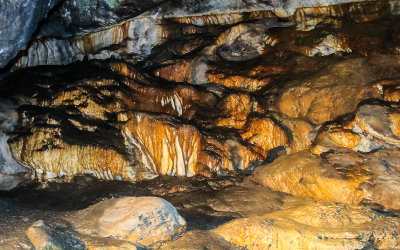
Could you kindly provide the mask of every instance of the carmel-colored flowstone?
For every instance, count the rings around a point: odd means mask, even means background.
[[[206,136],[193,126],[186,124],[180,122],[171,117],[166,116],[152,115],[145,113],[121,113],[118,120],[126,122],[122,127],[122,132],[125,139],[125,143],[135,151],[140,152],[141,157],[140,161],[149,169],[153,169],[154,172],[165,175],[192,176],[203,171],[218,172],[222,170],[226,170],[245,169],[258,159],[262,159],[263,155],[233,139],[220,139]]]
[[[312,198],[319,201],[342,202],[344,203],[357,204],[366,197],[366,193],[360,188],[360,184],[370,179],[370,177],[367,171],[364,171],[361,167],[353,169],[354,173],[348,174],[337,169],[333,166],[323,161],[318,157],[313,155],[306,150],[301,152],[279,158],[272,163],[257,168],[254,173],[254,178],[256,182],[271,189],[288,193],[298,196],[303,196]]]
[[[349,114],[344,118],[322,126],[316,138],[313,148],[313,153],[319,155],[330,150],[349,149],[354,151],[367,153],[384,148],[398,148],[400,144],[399,129],[400,131],[400,109],[398,104],[390,102],[372,100],[362,103],[353,114]]]
[[[18,128],[27,132],[12,138],[9,143],[14,159],[32,169],[33,177],[41,181],[62,179],[69,182],[75,175],[90,174],[105,180],[122,180],[135,181],[154,178],[158,175],[194,176],[199,173],[208,176],[212,173],[245,170],[255,161],[263,160],[268,153],[252,145],[246,145],[239,135],[222,135],[207,133],[190,119],[195,119],[198,112],[209,109],[217,104],[217,97],[204,89],[189,85],[171,83],[167,86],[160,80],[143,73],[126,63],[112,61],[104,64],[94,61],[85,64],[87,72],[83,74],[78,65],[65,66],[65,73],[53,72],[55,76],[66,74],[70,77],[52,77],[42,72],[37,74],[28,69],[26,74],[34,74],[30,89],[19,86],[26,83],[17,80],[10,88],[8,95],[20,91],[17,99],[29,109],[21,111],[21,118]],[[219,104],[224,113],[220,119],[221,126],[242,127],[250,113],[257,110],[257,104],[254,99],[248,95],[233,94]]]
[[[324,203],[310,203],[302,206],[279,211],[258,216],[234,220],[223,225],[212,231],[214,233],[222,237],[227,241],[245,248],[258,249],[360,249],[365,247],[396,248],[400,247],[400,240],[398,236],[400,228],[400,220],[396,217],[387,217],[367,208],[340,204]]]
[[[400,200],[397,198],[400,194],[400,164],[398,160],[399,154],[398,149],[383,149],[367,154],[362,154],[341,149],[335,149],[337,150],[326,154],[322,160],[320,156],[313,155],[309,152],[305,151],[282,157],[270,164],[257,168],[254,174],[254,178],[258,183],[275,190],[292,194],[296,196],[302,196],[309,197],[318,201],[341,202],[349,204],[358,204],[361,202],[369,201],[373,203],[377,203],[388,209],[400,209]]]
[[[255,117],[253,118],[249,118],[246,123],[242,130],[241,135],[242,139],[248,141],[248,142],[261,148],[266,151],[276,148],[280,146],[287,146],[288,142],[289,142],[287,133],[285,131],[277,122],[270,118],[265,118]]]
[[[247,94],[241,93],[226,95],[219,104],[218,107],[221,111],[218,118],[216,119],[215,124],[218,126],[229,127],[231,128],[242,129],[246,122],[249,115],[253,112],[260,111],[259,104],[254,99],[254,98]]]
[[[318,73],[301,80],[295,80],[286,84],[284,87],[279,90],[280,94],[276,102],[277,109],[284,114],[292,118],[303,118],[308,120],[314,124],[319,124],[333,119],[341,115],[354,111],[359,103],[363,100],[371,98],[381,98],[382,94],[378,89],[373,87],[374,82],[382,78],[399,77],[398,73],[394,71],[387,72],[386,67],[400,68],[399,56],[381,56],[383,57],[363,58],[347,60],[330,66]]]

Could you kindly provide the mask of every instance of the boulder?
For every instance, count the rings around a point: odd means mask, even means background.
[[[42,220],[39,220],[32,225],[27,231],[27,235],[30,241],[36,250],[43,250],[50,249],[59,250],[76,249],[83,250],[87,249],[84,242],[75,237],[62,229],[53,226],[46,223]]]
[[[176,209],[168,202],[160,198],[152,197],[124,197],[126,198],[111,199],[100,202],[85,209],[72,214],[67,220],[71,221],[79,233],[99,237],[108,237],[131,242],[138,246],[145,247],[153,247],[176,238],[184,232],[186,228],[186,222],[178,213]]]

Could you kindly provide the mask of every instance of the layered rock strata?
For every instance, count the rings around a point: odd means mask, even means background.
[[[381,18],[387,14],[397,15],[397,1],[370,2],[348,1],[327,1],[323,3],[316,1],[301,2],[297,1],[284,2],[276,1],[269,2],[257,1],[250,3],[239,1],[224,3],[209,1],[196,4],[192,3],[173,3],[168,1],[138,16],[133,16],[125,11],[138,3],[114,4],[103,1],[96,6],[80,6],[88,3],[73,3],[67,1],[43,29],[42,33],[47,35],[33,41],[29,48],[18,56],[13,64],[15,68],[52,64],[66,64],[86,58],[93,59],[122,58],[126,60],[137,61],[150,54],[152,49],[157,45],[163,44],[167,37],[178,37],[184,34],[197,34],[206,27],[213,25],[222,27],[246,21],[259,20],[262,25],[252,24],[240,24],[228,32],[236,35],[230,36],[233,40],[219,46],[218,54],[227,59],[235,61],[254,58],[264,53],[271,46],[276,46],[281,40],[285,40],[285,34],[281,37],[271,36],[267,31],[274,26],[273,22],[277,17],[293,23],[284,25],[295,25],[297,30],[306,31],[311,30],[320,25],[326,25],[340,28],[345,18],[358,22],[367,22]],[[316,39],[312,48],[304,46],[289,44],[294,40],[286,41],[286,48],[309,55],[327,55],[337,53],[348,53],[358,49],[365,39],[354,39],[354,34],[338,35],[333,30],[332,35],[319,34],[326,37],[321,41]],[[162,1],[152,1],[143,5],[144,10]],[[81,8],[86,9],[89,13],[86,18],[80,17]],[[253,80],[251,84],[256,88],[266,83]],[[234,84],[238,80],[234,78],[229,81]],[[392,48],[393,52],[397,52],[396,48]],[[109,8],[109,12],[103,11]],[[179,24],[174,26],[172,22]],[[122,8],[122,12],[117,9]]]
[[[224,135],[213,132],[211,128],[203,128],[195,123],[199,120],[193,120],[199,111],[211,109],[216,104],[218,99],[215,95],[200,88],[182,84],[169,84],[141,73],[125,63],[110,62],[106,67],[99,62],[86,63],[86,72],[78,71],[81,64],[68,66],[70,68],[53,68],[55,75],[49,75],[33,70],[9,78],[4,97],[11,96],[18,107],[19,121],[16,125],[16,130],[9,143],[13,157],[22,164],[34,170],[34,176],[40,180],[50,180],[60,178],[67,180],[78,174],[92,174],[99,178],[109,180],[128,180],[133,181],[151,178],[160,175],[192,176],[198,174],[209,175],[213,173],[223,174],[227,171],[241,171],[266,158],[268,150],[287,142],[274,142],[266,148],[248,139],[248,135],[239,136],[234,130]],[[25,76],[35,83],[21,92],[17,90],[22,88]],[[271,122],[271,127],[264,133],[281,133],[285,139],[285,131],[273,132],[280,127]]]

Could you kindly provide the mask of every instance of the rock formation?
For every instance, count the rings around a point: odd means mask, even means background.
[[[0,0],[0,122],[0,249],[140,249],[144,248],[175,249],[400,249],[400,161],[400,0],[373,1],[331,0],[318,1],[238,0],[156,0],[146,1],[128,0],[14,1]]]
[[[24,0],[2,0],[0,3],[0,36],[3,38],[0,46],[0,68],[5,67],[17,54],[21,50],[25,50],[32,36],[36,30],[40,21],[46,17],[48,12],[60,1],[58,0],[43,0],[45,1],[31,0],[26,1]]]

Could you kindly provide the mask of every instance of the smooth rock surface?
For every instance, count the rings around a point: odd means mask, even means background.
[[[68,218],[80,233],[100,237],[109,237],[117,239],[130,241],[136,245],[146,247],[156,246],[164,242],[169,241],[177,237],[185,231],[186,227],[186,222],[178,213],[174,207],[168,202],[160,198],[152,197],[127,197],[125,198],[111,199],[103,201],[88,208],[77,212],[73,214]]]

